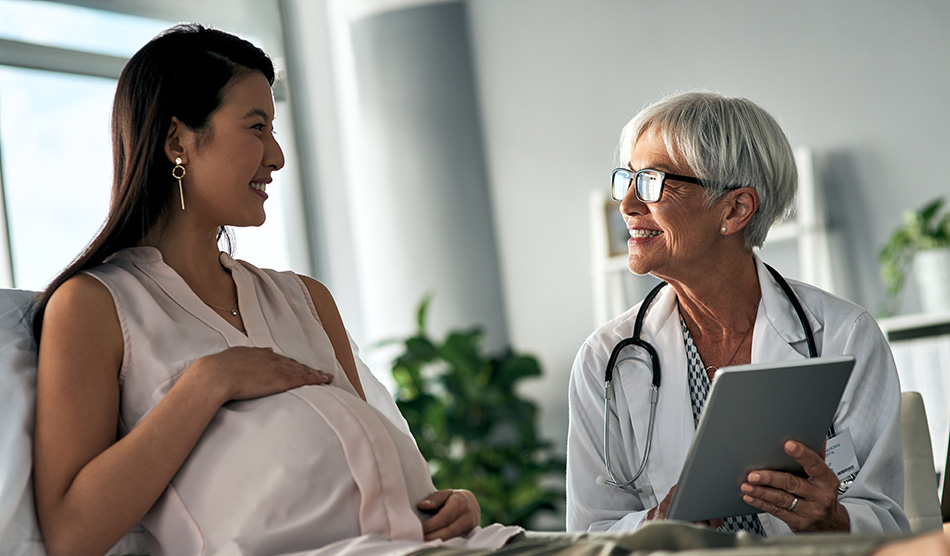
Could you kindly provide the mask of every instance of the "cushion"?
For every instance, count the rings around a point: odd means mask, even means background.
[[[35,512],[32,487],[32,438],[35,400],[36,352],[31,332],[30,319],[26,316],[34,292],[23,290],[0,289],[0,554],[11,556],[46,556]],[[118,543],[108,554],[147,555],[147,544],[144,533],[138,526]]]

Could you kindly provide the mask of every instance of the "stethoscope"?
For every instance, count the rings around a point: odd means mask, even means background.
[[[653,491],[652,486],[632,487],[633,483],[639,479],[645,468],[651,449],[656,410],[661,374],[659,357],[655,348],[641,337],[642,326],[648,308],[659,292],[668,283],[662,282],[649,292],[642,302],[635,320],[633,334],[630,338],[623,339],[614,347],[606,365],[605,376],[604,435],[604,459],[607,476],[598,476],[596,483],[616,487],[627,493],[652,495]],[[651,362],[652,378],[649,420],[648,429],[643,458],[632,479],[624,482],[617,478],[611,470],[609,440],[609,413],[613,390],[612,386],[613,372],[622,351],[631,346],[641,347],[648,354]],[[773,268],[766,264],[766,268],[780,286],[791,303],[801,323],[805,336],[810,358],[818,357],[818,353],[806,315],[797,297],[785,279]],[[630,357],[621,361],[634,359]]]

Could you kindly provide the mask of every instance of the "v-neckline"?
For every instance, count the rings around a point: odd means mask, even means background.
[[[216,314],[220,321],[231,328],[255,346],[277,348],[271,333],[270,327],[266,325],[257,288],[250,272],[244,265],[230,257],[226,252],[220,252],[219,259],[222,265],[229,270],[237,292],[238,309],[241,315],[245,330],[244,334],[221,316]]]
[[[157,248],[150,246],[139,246],[122,250],[114,255],[129,259],[154,279],[156,284],[173,300],[187,312],[220,334],[231,347],[239,346],[276,347],[269,329],[266,325],[256,288],[248,270],[240,263],[224,252],[220,252],[219,261],[230,273],[237,292],[238,307],[244,327],[243,332],[201,300],[178,273],[164,261],[161,253]]]

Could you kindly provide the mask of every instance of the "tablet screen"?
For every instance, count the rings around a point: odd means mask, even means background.
[[[749,472],[756,469],[773,469],[803,475],[802,467],[783,451],[785,440],[795,440],[820,453],[854,364],[852,355],[740,366],[720,369],[714,378],[667,516],[670,520],[697,521],[762,512],[743,501],[740,486]]]

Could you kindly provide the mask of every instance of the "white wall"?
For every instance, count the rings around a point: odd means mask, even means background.
[[[426,291],[434,295],[429,311],[428,328],[440,339],[446,330],[482,325],[486,330],[486,344],[496,349],[506,344],[505,320],[486,174],[467,31],[465,6],[458,3],[440,3],[431,6],[381,13],[353,22],[351,29],[358,107],[362,117],[356,149],[359,159],[350,182],[356,227],[353,234],[357,256],[364,331],[369,342],[412,334],[416,307]],[[377,373],[387,373],[389,361],[381,361]]]
[[[821,180],[828,191],[831,223],[848,247],[843,256],[850,271],[850,298],[873,309],[883,294],[875,255],[900,218],[900,211],[950,191],[950,107],[950,4],[941,0],[847,0],[827,1],[691,0],[472,0],[468,3],[510,340],[519,349],[539,353],[547,375],[542,386],[532,391],[543,401],[546,431],[562,444],[567,426],[566,390],[569,370],[576,349],[593,329],[587,196],[590,189],[606,187],[621,126],[648,102],[675,91],[701,87],[752,99],[770,110],[785,128],[793,144],[815,147]],[[917,309],[913,291],[909,291],[905,311]]]

